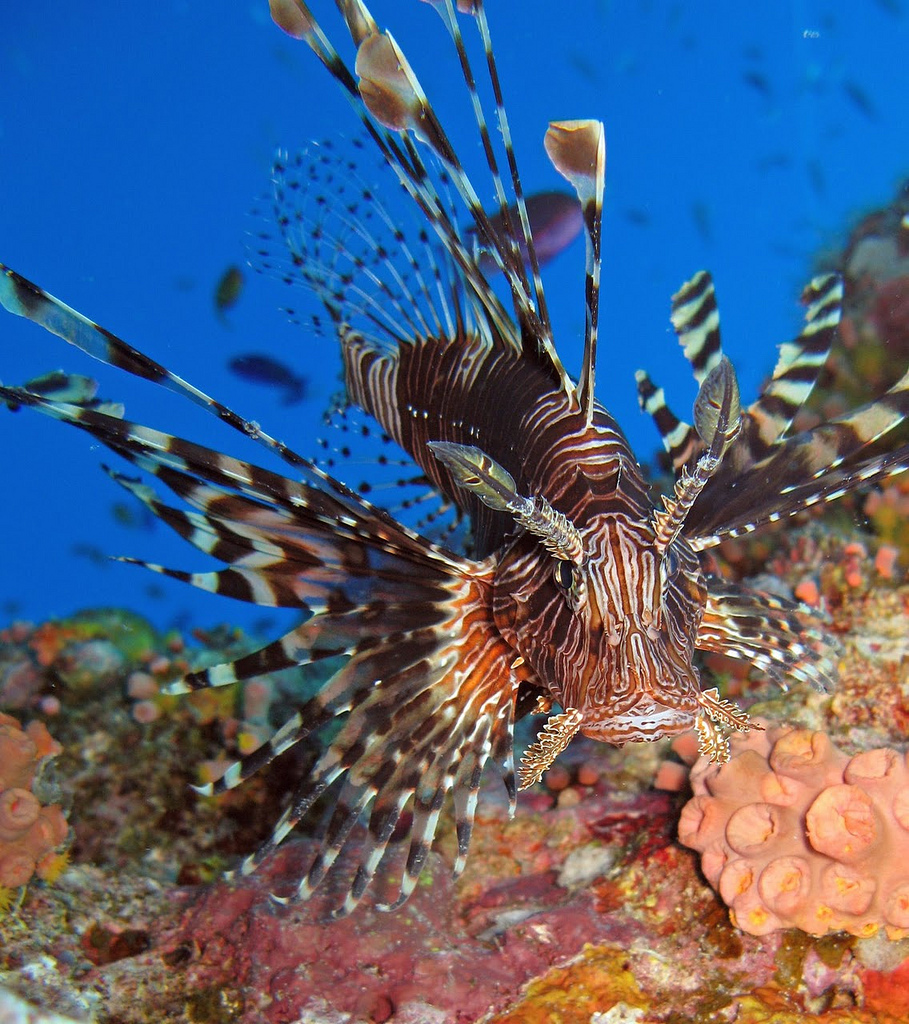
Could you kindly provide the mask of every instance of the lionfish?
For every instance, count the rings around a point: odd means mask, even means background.
[[[604,125],[592,120],[554,121],[543,139],[550,160],[578,194],[586,236],[585,347],[578,381],[568,375],[556,350],[482,0],[431,0],[451,38],[471,102],[498,209],[487,212],[409,63],[391,34],[380,30],[363,0],[336,0],[356,53],[347,64],[303,0],[271,0],[274,21],[308,45],[345,93],[368,136],[418,211],[424,226],[416,243],[364,192],[394,237],[393,250],[378,243],[367,221],[340,205],[308,232],[287,213],[286,190],[306,188],[283,162],[276,167],[274,193],[291,273],[319,299],[342,352],[347,402],[369,416],[408,453],[430,485],[470,523],[470,548],[461,552],[412,528],[236,413],[14,272],[3,267],[0,302],[93,356],[186,397],[280,457],[290,469],[286,476],[123,418],[121,408],[94,398],[61,400],[39,389],[2,387],[0,397],[77,426],[165,486],[189,508],[176,509],[143,482],[110,469],[111,476],[190,543],[226,565],[217,571],[193,573],[126,559],[211,592],[306,613],[301,624],[252,654],[186,675],[170,691],[188,693],[334,657],[331,676],[267,742],[201,791],[221,794],[337,719],[335,735],[305,776],[266,843],[238,869],[249,874],[321,799],[327,804],[317,853],[296,891],[304,899],[328,875],[347,878],[342,913],[354,908],[402,834],[409,841],[404,868],[382,907],[399,907],[417,883],[450,793],[458,843],[454,873],[464,868],[484,767],[491,759],[504,777],[514,813],[517,789],[534,784],[577,733],[612,744],[654,740],[696,727],[703,753],[724,760],[729,732],[752,728],[746,713],[701,684],[695,653],[716,652],[747,661],[785,686],[792,680],[824,689],[835,676],[835,653],[819,619],[804,606],[707,575],[704,552],[718,544],[869,484],[909,465],[909,445],[888,449],[888,438],[909,410],[909,374],[878,400],[803,433],[789,429],[823,368],[840,316],[841,282],[833,275],[814,278],[805,291],[806,326],[782,349],[772,377],[752,405],[743,408],[731,363],[721,350],[717,307],[709,274],[699,272],[673,297],[671,319],[699,385],[691,424],[677,418],[646,373],[637,375],[640,402],[653,416],[676,471],[674,488],[658,505],[620,427],[594,396],[605,157]],[[491,132],[462,33],[462,19],[477,29],[494,100]],[[532,711],[549,716],[515,770],[514,722]],[[493,261],[513,311],[489,284],[479,257]],[[458,200],[471,216],[469,229],[456,223]],[[342,850],[355,865],[342,872]]]

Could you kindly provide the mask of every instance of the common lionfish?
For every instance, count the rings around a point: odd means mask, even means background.
[[[470,522],[470,548],[462,554],[412,529],[261,429],[5,267],[0,302],[95,357],[186,397],[283,459],[291,471],[287,477],[124,418],[117,407],[36,387],[0,387],[0,397],[79,427],[169,488],[190,510],[175,509],[145,484],[111,470],[112,477],[193,545],[228,565],[216,572],[190,573],[138,561],[155,572],[257,604],[301,609],[303,623],[253,654],[185,676],[171,692],[219,686],[335,656],[337,667],[319,691],[258,750],[234,764],[206,793],[224,792],[336,719],[344,720],[265,843],[239,870],[247,874],[283,840],[318,799],[328,803],[319,852],[297,890],[305,898],[349,851],[356,864],[342,911],[354,908],[381,865],[396,829],[410,837],[403,877],[384,906],[403,904],[417,882],[448,795],[452,794],[459,849],[454,872],[465,864],[484,764],[496,762],[511,797],[537,780],[577,733],[614,744],[657,739],[697,727],[702,752],[723,760],[730,730],[749,730],[748,715],[700,683],[695,652],[714,651],[747,661],[785,685],[790,679],[824,688],[832,680],[834,657],[819,620],[804,606],[707,576],[703,552],[719,543],[837,497],[909,466],[909,445],[888,450],[887,438],[909,410],[909,374],[876,402],[803,433],[789,431],[825,362],[839,319],[841,284],[835,276],[818,277],[806,288],[807,324],[795,340],[782,346],[773,376],[754,403],[742,409],[733,367],[722,353],[712,279],[700,272],[674,296],[671,319],[699,384],[692,425],[678,419],[645,373],[638,376],[640,402],[653,415],[677,474],[673,491],[655,508],[645,477],[618,425],[594,396],[605,154],[603,125],[593,120],[552,122],[543,143],[551,161],[580,197],[586,233],[586,337],[580,380],[571,379],[556,352],[482,0],[432,0],[456,48],[498,204],[488,214],[408,61],[390,34],[380,30],[362,0],[336,0],[357,55],[347,64],[302,0],[271,0],[274,19],[291,35],[306,42],[345,92],[369,137],[424,220],[416,243],[385,215],[396,249],[379,246],[369,225],[340,206],[310,231],[283,214],[279,221],[293,274],[320,299],[342,351],[347,401],[371,417],[408,453],[428,482]],[[490,131],[461,32],[462,14],[478,30],[495,103]],[[549,716],[514,772],[513,723],[532,710]],[[490,259],[510,292],[512,314],[488,282]],[[283,163],[276,168],[276,203],[280,211],[293,173]],[[471,216],[469,229],[457,225],[455,194]],[[359,821],[367,826],[361,844],[351,838]]]

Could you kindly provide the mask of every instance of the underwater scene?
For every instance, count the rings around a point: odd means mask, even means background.
[[[0,444],[4,569],[0,577],[0,1023],[5,1024],[626,1024],[892,1024],[909,1021],[909,166],[905,130],[909,9],[902,0],[700,5],[644,0],[261,0],[131,5],[30,5],[7,12],[0,47]]]

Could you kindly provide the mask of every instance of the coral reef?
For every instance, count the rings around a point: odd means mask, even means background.
[[[0,919],[0,986],[73,1018],[208,1024],[286,1024],[290,1021],[415,1024],[534,1024],[558,1018],[567,1024],[622,1021],[865,1024],[905,1020],[909,940],[885,942],[841,935],[816,938],[795,930],[753,937],[734,927],[723,904],[699,873],[697,855],[672,841],[683,796],[652,791],[651,782],[668,745],[632,745],[620,750],[580,740],[539,785],[521,794],[515,820],[495,773],[487,780],[466,871],[455,884],[449,875],[458,847],[456,823],[444,813],[425,876],[409,904],[391,916],[366,905],[348,919],[328,922],[335,892],[282,909],[269,896],[286,894],[313,854],[311,840],[290,841],[251,877],[225,883],[219,872],[260,842],[302,766],[288,757],[218,800],[200,798],[190,789],[200,763],[223,756],[227,723],[268,713],[267,704],[295,697],[288,689],[235,695],[221,709],[161,695],[160,684],[182,665],[213,661],[240,642],[234,630],[212,630],[195,637],[209,646],[202,651],[175,636],[153,637],[149,648],[104,686],[86,679],[75,700],[65,690],[52,728],[64,745],[60,783],[74,820],[73,865],[54,887],[30,886],[21,909]],[[865,747],[894,743],[909,714],[903,658],[909,626],[909,590],[880,579],[867,556],[854,556],[863,587],[850,587],[844,570],[822,579],[845,647],[843,682],[833,697],[747,683],[747,699],[762,698],[761,711],[849,734]],[[54,650],[55,623],[10,634],[0,653],[15,660],[36,634]],[[837,545],[801,544],[783,568],[797,575]],[[153,702],[159,713],[143,724],[134,711],[142,700]]]
[[[32,790],[37,771],[43,760],[59,753],[62,748],[51,737],[46,727],[41,722],[31,722],[24,731],[14,717],[0,713],[0,893],[26,885],[35,874],[46,880],[52,880],[58,876],[65,861],[55,850],[66,840],[69,828],[59,803],[43,806]]]
[[[700,760],[690,772],[694,798],[683,808],[679,825],[679,840],[700,852],[703,873],[730,907],[734,924],[755,936],[794,926],[816,936],[840,930],[859,936],[872,936],[882,925],[891,939],[909,936],[909,768],[905,754],[885,747],[864,751],[851,758],[821,732],[782,726],[734,738],[732,759],[723,766]]]

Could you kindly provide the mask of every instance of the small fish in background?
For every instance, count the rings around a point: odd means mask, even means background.
[[[758,159],[755,163],[755,168],[761,175],[773,170],[788,170],[792,165],[792,159],[790,155],[781,151],[776,151]]]
[[[877,108],[869,96],[862,87],[852,80],[847,79],[842,82],[842,89],[846,96],[857,110],[869,120],[876,120],[878,116]]]
[[[116,501],[110,507],[111,517],[117,524],[128,529],[147,530],[153,530],[156,524],[155,515],[144,505],[136,505],[126,502]]]
[[[826,193],[826,176],[820,161],[813,159],[807,162],[806,168],[809,184],[813,192],[818,198],[822,198]]]
[[[898,18],[902,17],[903,13],[903,7],[899,0],[876,0],[877,6],[887,13]]]
[[[528,195],[525,200],[536,252],[541,267],[568,247],[580,233],[583,227],[583,216],[579,200],[569,193],[558,190],[550,190]],[[497,271],[498,267],[485,244],[478,236],[475,227],[469,227],[468,232],[474,239],[474,251],[480,269],[486,274]],[[490,216],[490,222],[500,238],[506,238],[508,233],[503,215],[499,213]],[[516,231],[520,236],[519,221],[516,203],[508,207],[509,218]],[[526,246],[521,238],[519,246],[522,260],[526,265],[529,261]]]
[[[629,207],[623,211],[623,215],[629,223],[637,227],[647,227],[650,223],[650,215],[646,209],[639,207]]]
[[[599,79],[599,69],[597,64],[590,60],[580,51],[572,51],[567,56],[567,61],[569,65],[582,79],[591,84],[597,84]]]
[[[711,215],[709,206],[702,201],[694,201],[691,207],[691,213],[695,228],[702,241],[708,243],[712,241],[713,236]]]
[[[111,561],[107,553],[97,546],[89,543],[80,542],[71,546],[70,552],[73,556],[84,559],[97,566],[104,568],[108,568]]]
[[[224,313],[235,306],[241,296],[244,284],[243,270],[235,265],[231,265],[223,273],[216,286],[214,294],[214,305],[219,318],[223,318]]]
[[[753,70],[746,70],[742,75],[742,81],[748,86],[756,92],[766,98],[770,98],[772,94],[772,89],[769,81],[763,73]]]
[[[281,404],[287,406],[295,404],[306,397],[308,389],[308,379],[299,376],[286,364],[267,355],[256,353],[246,353],[231,359],[228,364],[228,369],[234,374],[245,381],[279,389],[284,392]]]

